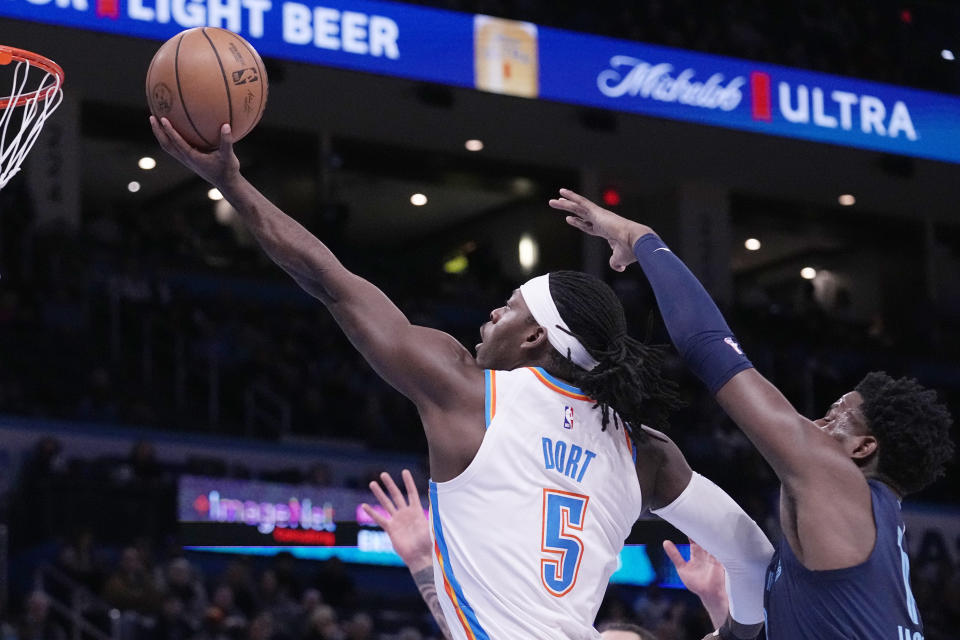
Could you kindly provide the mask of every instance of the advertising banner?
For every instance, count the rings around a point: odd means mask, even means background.
[[[469,88],[508,95],[563,102],[753,132],[960,163],[960,98],[808,71],[542,27],[529,23],[374,0],[1,0],[0,16],[162,40],[192,26],[218,26],[242,34],[265,56]]]
[[[372,494],[365,490],[333,488],[185,475],[180,477],[178,489],[178,519],[181,544],[188,550],[249,555],[274,555],[283,551],[299,559],[320,560],[337,557],[346,562],[390,566],[403,566],[387,535],[359,505],[371,502]],[[611,579],[614,583],[644,585],[657,581],[663,586],[682,588],[681,584],[659,548],[659,542],[666,537],[676,537],[675,532],[658,520],[644,520],[639,522],[620,556],[617,569]],[[386,512],[374,502],[374,508],[386,516]],[[681,545],[684,553],[688,545]]]

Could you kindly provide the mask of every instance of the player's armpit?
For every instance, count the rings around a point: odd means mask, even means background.
[[[689,484],[692,474],[692,470],[679,448],[671,439],[661,432],[646,426],[640,426],[648,437],[643,442],[637,442],[637,463],[636,468],[646,509],[657,509],[674,501]]]

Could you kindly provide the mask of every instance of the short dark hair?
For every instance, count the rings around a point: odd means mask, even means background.
[[[635,633],[643,640],[658,640],[656,636],[650,631],[638,625],[624,622],[607,622],[599,626],[598,629],[601,633],[605,631],[623,631]]]
[[[904,377],[895,379],[880,370],[867,374],[855,388],[863,398],[861,409],[866,419],[868,428],[878,441],[878,473],[893,483],[894,487],[904,494],[919,491],[944,475],[946,463],[953,457],[954,447],[949,434],[952,418],[946,406],[938,401],[936,391],[921,386],[916,379]]]
[[[666,427],[670,412],[682,406],[676,382],[664,376],[662,370],[668,347],[660,345],[650,345],[628,336],[625,316],[622,304],[611,288],[599,278],[577,271],[550,272],[549,283],[550,293],[560,315],[572,333],[599,363],[593,370],[587,371],[573,364],[569,354],[556,353],[554,360],[559,373],[596,401],[603,412],[602,425],[606,429],[613,408],[615,424],[622,420],[634,441],[643,441],[645,437],[641,424],[660,429]]]

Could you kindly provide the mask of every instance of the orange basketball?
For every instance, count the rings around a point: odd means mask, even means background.
[[[267,100],[268,84],[263,62],[253,47],[239,35],[221,28],[198,27],[183,31],[165,42],[153,57],[147,73],[146,90],[149,108],[157,118],[166,117],[186,141],[198,149],[211,150],[218,147],[222,123],[230,123],[235,141],[249,133],[261,118]]]

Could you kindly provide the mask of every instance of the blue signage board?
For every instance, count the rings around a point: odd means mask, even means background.
[[[0,16],[162,40],[192,26],[218,26],[242,34],[265,56],[438,83],[528,98],[538,98],[747,131],[960,163],[960,98],[831,75],[554,29],[521,22],[373,0],[0,0]],[[2,43],[24,47],[4,34]]]
[[[543,28],[539,31],[541,98],[750,131],[954,162],[960,162],[960,98],[814,72]]]

